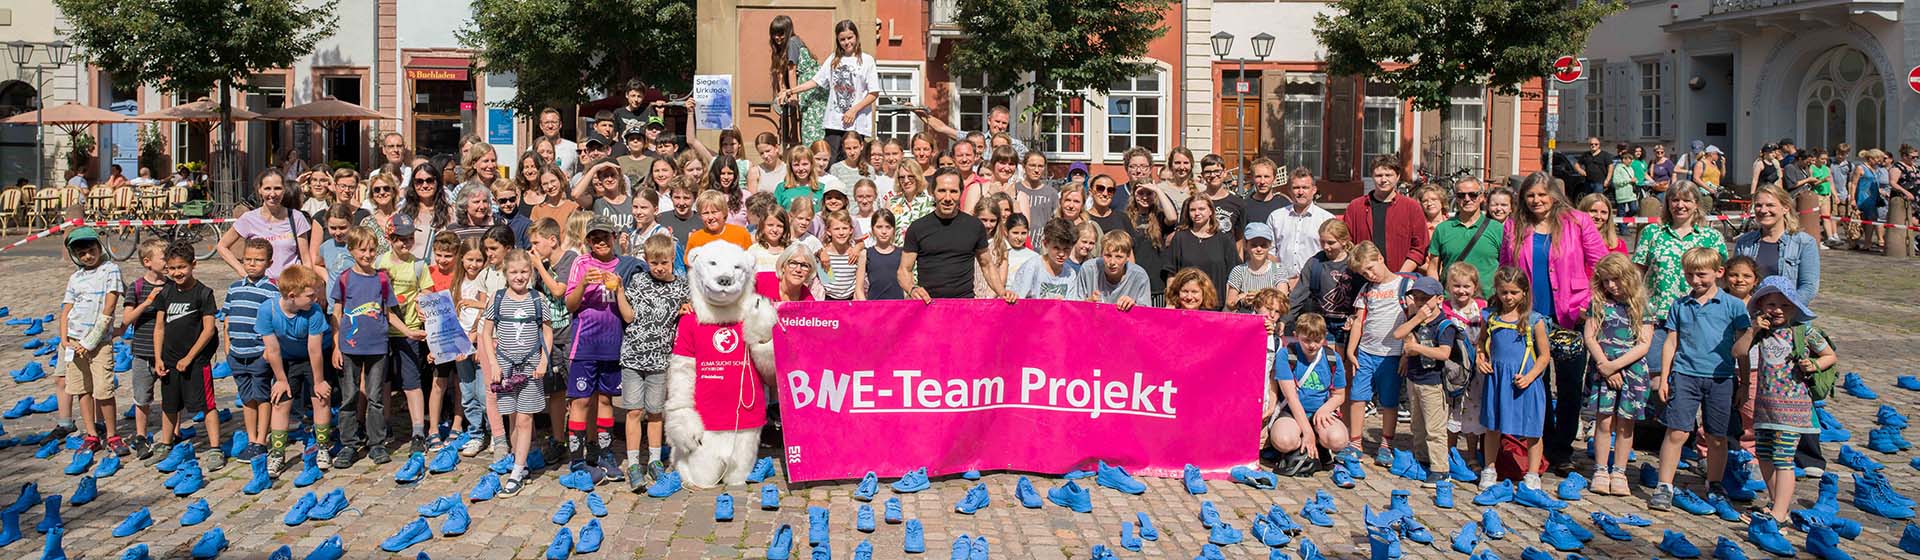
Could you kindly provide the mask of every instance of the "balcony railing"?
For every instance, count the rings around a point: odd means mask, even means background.
[[[958,15],[957,0],[929,0],[931,6],[930,13],[930,25],[934,27],[958,27],[957,22]]]
[[[1802,0],[1713,0],[1709,9],[1709,15],[1720,14],[1799,3]]]

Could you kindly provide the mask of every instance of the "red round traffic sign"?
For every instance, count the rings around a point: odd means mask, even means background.
[[[1920,93],[1920,66],[1917,66],[1910,70],[1908,78],[1908,84],[1910,88],[1917,93]]]
[[[1571,83],[1580,79],[1584,71],[1583,64],[1573,56],[1562,56],[1553,63],[1555,81],[1563,83]]]

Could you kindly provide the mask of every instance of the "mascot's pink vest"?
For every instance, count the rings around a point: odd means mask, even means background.
[[[700,324],[693,314],[681,316],[678,324],[673,355],[693,357],[695,378],[694,407],[706,429],[712,431],[758,429],[766,423],[766,388],[750,361],[741,323]]]

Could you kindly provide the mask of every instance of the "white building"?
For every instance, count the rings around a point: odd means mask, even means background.
[[[1920,61],[1920,2],[1895,0],[1630,0],[1628,10],[1604,20],[1591,34],[1583,54],[1587,79],[1559,88],[1564,114],[1558,138],[1569,152],[1581,149],[1576,142],[1592,135],[1613,142],[1662,143],[1684,150],[1693,139],[1716,145],[1729,155],[1731,183],[1747,184],[1750,163],[1762,145],[1791,137],[1799,147],[1829,147],[1846,141],[1857,150],[1873,147],[1892,148],[1904,143],[1920,144],[1920,95],[1909,88],[1907,75]]]

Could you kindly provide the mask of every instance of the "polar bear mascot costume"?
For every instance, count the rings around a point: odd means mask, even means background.
[[[668,394],[664,411],[666,436],[678,457],[676,469],[686,484],[696,488],[744,484],[757,455],[761,429],[767,421],[768,389],[774,378],[772,330],[777,318],[772,303],[753,291],[756,262],[746,251],[731,243],[715,241],[695,249],[687,255],[692,315],[681,316],[668,369]]]

